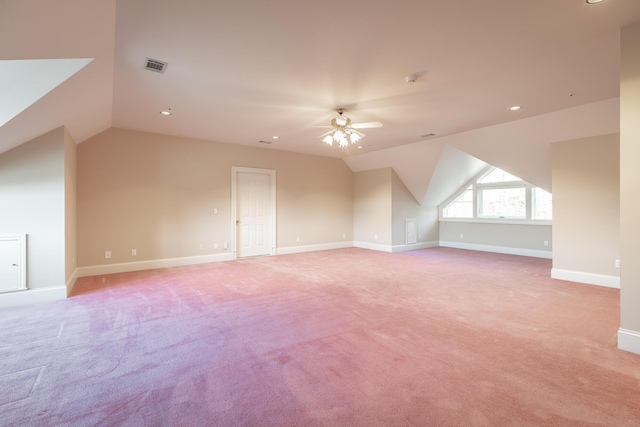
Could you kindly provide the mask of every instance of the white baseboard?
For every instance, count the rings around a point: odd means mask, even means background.
[[[640,354],[640,333],[626,329],[620,328],[618,331],[618,347],[619,349],[638,354]]]
[[[366,242],[358,242],[356,241],[352,243],[354,247],[373,250],[385,252],[393,252],[393,247],[390,245],[375,244]]]
[[[439,242],[421,242],[423,243],[410,244],[400,245],[396,245],[392,246],[392,252],[401,252],[422,249],[437,247],[439,246]]]
[[[323,244],[296,246],[276,248],[276,255],[283,255],[300,253],[317,251],[326,250],[339,249],[353,247],[354,245],[352,241],[346,242],[338,242]]]
[[[222,254],[212,254],[208,255],[187,257],[163,259],[125,263],[101,265],[85,267],[81,267],[77,269],[77,277],[85,277],[126,272],[139,271],[160,268],[165,268],[192,265],[215,262],[228,261],[233,260],[233,253],[224,253]]]
[[[498,253],[522,256],[534,257],[539,258],[552,259],[552,251],[538,250],[517,248],[486,245],[465,243],[446,241],[440,241],[438,246],[471,250],[487,252]]]
[[[5,308],[19,306],[63,300],[67,298],[67,290],[66,286],[54,286],[56,287],[51,287],[35,289],[30,289],[4,293],[0,293],[0,308]]]
[[[555,279],[575,282],[619,289],[620,287],[620,278],[616,276],[603,275],[591,273],[576,271],[552,268],[551,273],[551,278]]]
[[[393,245],[395,246],[378,244],[366,242],[353,242],[354,247],[385,252],[400,252],[413,250],[420,249],[430,248],[439,246],[439,242],[424,242],[415,244],[403,245]]]

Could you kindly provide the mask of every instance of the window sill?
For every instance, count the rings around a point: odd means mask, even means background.
[[[486,219],[464,218],[444,218],[440,217],[438,221],[443,222],[470,223],[496,224],[511,225],[521,225],[544,226],[551,226],[553,221],[545,220],[529,220],[507,219]]]

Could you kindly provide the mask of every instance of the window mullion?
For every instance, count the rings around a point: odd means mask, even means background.
[[[526,206],[525,207],[526,216],[526,220],[531,220],[533,217],[533,205],[534,207],[533,199],[533,195],[532,186],[528,184],[527,184],[525,188],[526,188],[525,201]]]
[[[478,191],[478,187],[477,183],[473,183],[473,217],[474,219],[478,219],[480,215],[479,208],[482,204],[481,203],[481,192]]]

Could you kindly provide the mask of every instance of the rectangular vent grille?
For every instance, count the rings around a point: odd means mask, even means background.
[[[155,72],[162,73],[165,71],[168,64],[165,62],[149,58],[146,58],[145,69]]]

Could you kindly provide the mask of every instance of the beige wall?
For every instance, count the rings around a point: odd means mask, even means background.
[[[553,268],[591,274],[611,276],[619,276],[619,271],[615,266],[615,260],[619,258],[619,134],[608,135],[558,142],[552,145],[553,220],[553,239],[554,243]]]
[[[640,54],[640,22],[621,29],[621,60],[620,109],[621,120],[620,127],[620,229],[621,283],[621,328],[640,334],[640,260],[640,171]],[[636,342],[635,350],[640,353],[640,343]]]
[[[78,145],[78,267],[224,253],[223,243],[232,241],[231,218],[231,166],[276,170],[277,187],[277,248],[305,245],[327,244],[353,240],[353,174],[341,159],[322,157],[125,130],[112,128]],[[106,250],[112,251],[112,258],[107,260],[104,256]],[[131,256],[131,249],[137,249],[137,256]],[[204,251],[198,248],[204,243]]]
[[[65,204],[65,281],[70,289],[74,284],[72,278],[76,269],[75,261],[77,250],[77,223],[76,200],[76,178],[77,174],[76,159],[76,146],[75,142],[65,127],[64,132],[64,164]]]
[[[552,225],[504,224],[440,221],[440,240],[444,246],[448,245],[481,249],[484,245],[499,248],[509,248],[503,252],[527,255],[535,255],[537,251],[549,252],[552,248]],[[550,246],[543,245],[546,240]]]
[[[382,168],[354,173],[354,197],[353,201],[354,211],[353,221],[354,225],[354,241],[369,244],[390,246],[392,242],[392,168]]]
[[[65,143],[64,128],[61,127],[0,155],[0,234],[26,233],[28,237],[27,248],[27,286],[31,289],[65,286]]]
[[[416,200],[403,182],[393,169],[391,176],[392,182],[392,242],[393,246],[406,245],[406,219],[416,219],[417,223],[418,243],[431,242],[438,242],[438,207],[422,207]]]

